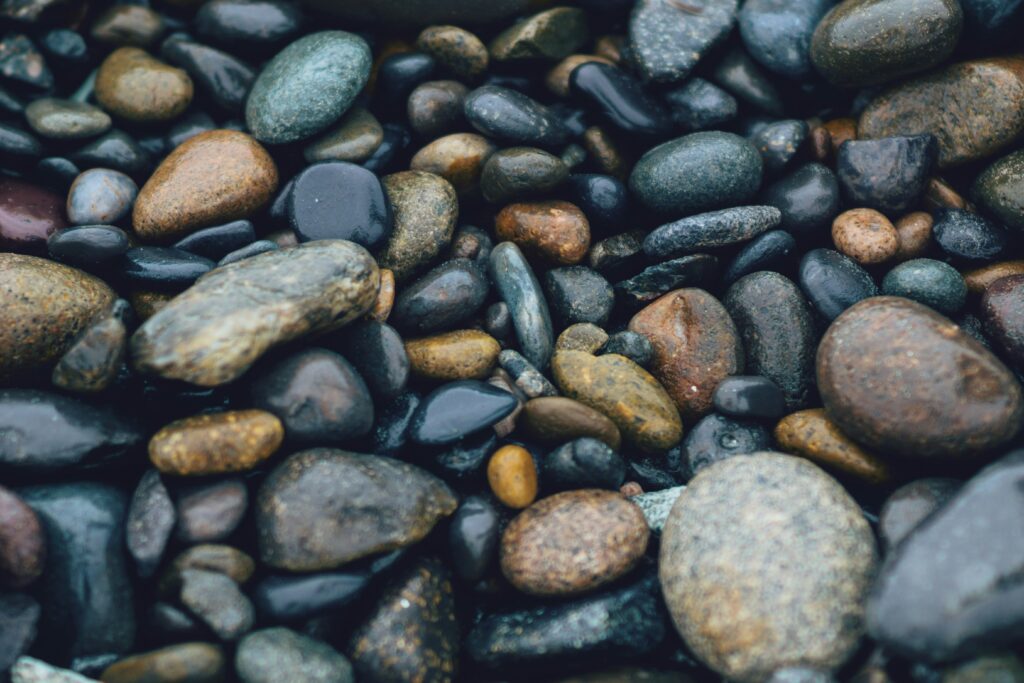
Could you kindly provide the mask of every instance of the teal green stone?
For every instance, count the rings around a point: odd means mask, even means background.
[[[972,189],[972,196],[980,207],[1008,226],[1024,231],[1024,150],[1019,150],[996,161],[978,176]]]
[[[957,314],[964,306],[967,294],[967,287],[961,274],[951,266],[943,262],[931,259],[915,259],[903,263],[895,267],[885,276],[882,286],[882,293],[891,296],[898,296],[913,300],[926,305],[945,315]]]
[[[257,78],[248,97],[245,114],[247,127],[258,140],[270,144],[288,143],[309,138],[326,129],[341,118],[367,83],[372,63],[371,49],[361,37],[344,31],[324,31],[308,35],[290,44],[270,61]]]

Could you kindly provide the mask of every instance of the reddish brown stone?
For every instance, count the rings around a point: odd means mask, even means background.
[[[774,437],[783,450],[802,456],[838,475],[858,479],[871,484],[887,484],[891,478],[891,472],[887,464],[877,456],[862,449],[834,425],[821,408],[796,412],[785,417],[776,425]]]
[[[613,421],[600,412],[571,398],[553,396],[532,399],[525,404],[520,424],[528,436],[543,443],[560,444],[579,438],[587,437],[601,440],[614,450],[618,452],[621,442],[620,431]]]
[[[929,213],[921,211],[908,214],[899,219],[895,225],[898,238],[898,248],[895,259],[899,261],[904,261],[917,258],[923,255],[931,244],[932,230],[934,221]]]
[[[1019,260],[1003,261],[986,265],[964,273],[963,276],[970,293],[980,295],[984,293],[987,288],[998,280],[1013,275],[1024,275],[1024,259]]]
[[[590,229],[586,216],[579,208],[568,202],[555,200],[542,202],[514,203],[507,206],[496,216],[495,226],[498,239],[513,241],[527,252],[538,255],[549,263],[561,265],[571,265],[579,263],[585,256],[590,244]]]
[[[95,88],[96,99],[105,110],[123,119],[141,122],[166,121],[178,117],[191,103],[194,92],[193,83],[185,71],[168,65],[154,58],[144,51],[135,47],[122,47],[111,53],[102,63],[97,73]]]
[[[604,129],[598,126],[593,126],[585,130],[583,137],[583,144],[588,154],[596,163],[602,172],[612,175],[620,179],[625,179],[629,171],[627,163],[615,142]]]
[[[0,176],[0,251],[14,252],[41,255],[46,254],[46,241],[50,234],[67,226],[64,210],[64,198],[48,190],[18,179]]]
[[[838,250],[862,265],[874,265],[886,262],[896,255],[900,244],[898,231],[881,212],[866,208],[858,208],[846,211],[835,218],[832,228],[832,238]]]
[[[27,586],[40,576],[44,568],[46,553],[46,539],[44,530],[35,512],[12,491],[0,485],[0,584],[6,588],[17,589]]]
[[[1024,367],[1024,275],[1013,275],[997,280],[986,289],[981,301],[981,317],[990,336],[996,341],[1012,362],[1020,367]]]

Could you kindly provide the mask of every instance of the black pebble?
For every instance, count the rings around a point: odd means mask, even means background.
[[[114,226],[101,225],[71,227],[55,232],[48,238],[47,245],[51,257],[64,263],[87,270],[94,270],[110,264],[127,251],[129,247],[128,235],[121,229]]]
[[[436,60],[429,55],[419,52],[407,52],[390,56],[381,63],[377,73],[377,83],[375,93],[375,104],[385,111],[405,111],[407,98],[418,85],[430,80],[436,69]]]
[[[603,442],[592,438],[580,438],[560,446],[547,455],[543,461],[543,482],[546,492],[593,488],[618,490],[625,480],[626,474],[626,464],[622,457]]]
[[[772,230],[754,239],[742,248],[733,259],[723,274],[723,284],[728,286],[745,275],[758,271],[767,270],[780,271],[796,248],[796,242],[791,234],[783,230]]]
[[[423,400],[413,416],[409,436],[414,442],[424,445],[443,445],[455,443],[464,437],[488,428],[510,414],[518,406],[518,401],[514,395],[483,382],[472,380],[463,380],[446,384],[435,390]]]
[[[827,167],[818,163],[807,163],[763,190],[761,201],[765,204],[778,208],[782,214],[780,228],[789,232],[799,239],[815,238],[826,234],[839,210],[840,202],[838,182],[833,172]]]
[[[160,289],[184,289],[215,267],[215,263],[210,260],[173,247],[142,246],[129,249],[123,256],[121,272],[125,279],[133,284]]]
[[[566,190],[569,200],[584,212],[593,231],[609,231],[621,229],[629,206],[628,190],[625,184],[612,176],[600,174],[573,174],[566,180]]]
[[[449,528],[449,546],[453,562],[453,569],[459,577],[468,581],[478,581],[483,578],[497,557],[500,518],[496,507],[485,496],[475,495],[465,499],[452,517]]]
[[[219,259],[231,252],[246,246],[255,240],[255,230],[251,222],[247,220],[239,220],[221,225],[202,229],[191,234],[175,243],[173,247],[201,256],[212,259]]]
[[[784,415],[786,408],[784,396],[778,386],[769,379],[758,376],[730,376],[721,381],[713,394],[713,403],[717,410],[731,417],[757,419],[778,419]]]
[[[681,470],[686,478],[692,478],[702,469],[716,462],[738,455],[770,450],[772,446],[771,436],[766,428],[759,423],[734,420],[713,412],[699,421],[684,438],[682,451]]]
[[[576,323],[591,323],[601,327],[606,324],[615,301],[613,289],[606,279],[593,270],[584,266],[568,266],[549,270],[544,276],[544,288],[552,316],[557,324],[565,328]]]
[[[485,301],[489,287],[487,279],[481,269],[473,262],[467,259],[453,259],[439,265],[401,291],[396,298],[390,318],[397,329],[412,333],[421,334],[447,329],[473,315]]]
[[[905,212],[916,204],[924,190],[938,157],[938,145],[934,135],[925,134],[909,137],[902,136],[865,140],[849,140],[843,143],[838,150],[836,166],[838,179],[845,199],[850,207],[868,207],[889,215]]]
[[[576,67],[570,75],[570,84],[572,91],[597,109],[608,123],[626,133],[656,138],[668,135],[673,130],[673,123],[667,111],[658,101],[646,92],[640,82],[627,73],[614,66],[598,62],[588,62]]]
[[[944,252],[955,260],[964,263],[991,261],[1001,257],[1007,245],[1007,235],[1003,228],[975,213],[959,209],[943,209],[936,212],[933,233],[934,240]]]
[[[375,174],[357,165],[345,162],[329,162],[311,165],[295,178],[292,190],[288,196],[287,210],[290,224],[300,242],[328,239],[343,239],[352,241],[372,250],[382,247],[390,236],[392,229],[392,212],[379,179]]]
[[[838,252],[830,249],[815,249],[804,255],[799,267],[799,285],[816,311],[827,321],[831,321],[848,308],[861,300],[878,294],[878,288],[871,276],[853,260]]]
[[[626,357],[643,367],[648,367],[652,361],[654,352],[651,343],[644,335],[627,330],[611,334],[601,350],[602,354],[612,353],[621,355]]]

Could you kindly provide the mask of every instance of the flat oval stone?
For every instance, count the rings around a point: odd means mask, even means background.
[[[648,151],[635,165],[629,179],[629,187],[638,200],[646,207],[660,214],[683,215],[741,204],[753,197],[761,182],[763,166],[761,155],[751,143],[735,134],[715,131],[695,133],[664,143]],[[688,182],[695,177],[701,177],[702,183]]]
[[[298,6],[276,0],[218,0],[201,4],[195,14],[195,29],[200,37],[213,43],[240,51],[255,51],[260,54],[273,49],[295,35],[302,23],[303,13]]]
[[[496,558],[499,538],[499,512],[488,496],[474,495],[464,499],[451,519],[448,537],[454,572],[461,578],[472,581],[482,579]]]
[[[641,75],[645,81],[664,83],[678,82],[686,78],[699,60],[727,36],[735,20],[739,2],[735,0],[711,0],[691,9],[659,0],[642,0],[634,6],[629,20],[628,45],[633,52]]]
[[[528,147],[515,147],[502,150],[490,156],[484,165],[481,178],[481,187],[484,198],[489,202],[500,204],[516,199],[544,193],[558,186],[568,177],[569,169],[559,157],[539,149]]]
[[[584,489],[556,494],[537,502],[515,518],[504,531],[501,541],[500,563],[503,575],[519,590],[532,595],[549,596],[570,596],[593,590],[626,574],[639,562],[647,547],[649,530],[640,509],[617,492]]]
[[[876,209],[889,216],[903,213],[914,206],[924,192],[938,155],[938,146],[932,135],[915,135],[862,140],[848,140],[839,147],[836,163],[838,180],[848,205]]]
[[[422,445],[444,445],[453,443],[468,435],[488,428],[510,414],[518,405],[518,401],[514,395],[483,382],[472,380],[464,380],[445,384],[428,395],[420,404],[413,415],[409,428],[409,436],[415,442]]]
[[[430,380],[447,381],[467,379],[485,379],[496,364],[501,347],[495,339],[486,333],[476,330],[457,330],[424,338],[405,340],[405,347],[413,374]]]
[[[383,245],[391,234],[393,222],[392,213],[379,178],[372,172],[349,162],[327,162],[311,165],[295,177],[288,197],[286,210],[289,222],[300,242],[320,240],[348,240],[374,251]]]
[[[75,344],[76,337],[91,324],[109,311],[116,297],[115,293],[101,280],[76,269],[45,259],[19,254],[0,253],[0,297],[5,303],[0,309],[0,380],[8,381],[12,378],[47,369]]]
[[[906,538],[926,519],[945,504],[957,491],[963,483],[955,479],[943,478],[927,478],[916,480],[897,489],[887,498],[879,513],[878,529],[879,537],[888,553]]]
[[[971,190],[971,196],[982,208],[1006,225],[1017,230],[1024,230],[1024,202],[1021,198],[1024,194],[1024,151],[1018,151],[1007,155],[991,164],[976,179]]]
[[[569,199],[584,212],[595,231],[618,229],[626,217],[629,204],[629,196],[628,189],[622,181],[612,176],[598,173],[575,173],[567,178],[566,189],[569,193]]]
[[[807,461],[773,452],[734,457],[708,467],[689,483],[675,503],[662,532],[659,567],[662,592],[676,627],[692,653],[713,670],[731,680],[749,683],[765,680],[774,670],[797,662],[827,671],[837,669],[854,652],[862,635],[865,598],[875,571],[877,556],[873,534],[858,505],[835,480]],[[765,521],[771,520],[772,535],[764,534]],[[788,569],[794,566],[802,567],[797,574]]]
[[[131,345],[134,365],[141,371],[204,386],[214,386],[232,381],[244,373],[259,356],[274,346],[309,333],[339,328],[371,309],[379,284],[379,271],[371,256],[361,247],[350,242],[329,240],[266,253],[216,269],[150,317],[132,336]]]
[[[397,283],[403,283],[433,261],[451,242],[459,214],[458,198],[454,187],[447,180],[434,174],[420,171],[405,171],[385,176],[381,181],[393,214],[393,230],[378,258],[379,266],[393,270]]]
[[[647,337],[654,349],[652,371],[675,402],[684,421],[697,420],[711,410],[713,392],[726,376],[743,373],[744,354],[736,327],[721,303],[706,291],[699,289],[682,289],[665,295],[646,307],[630,320],[629,329]]]
[[[831,0],[747,0],[739,13],[738,27],[746,49],[755,60],[770,71],[791,78],[807,78],[813,70],[810,53],[811,38],[820,19],[832,6]]]
[[[1024,275],[1013,275],[998,280],[989,286],[985,291],[980,304],[981,318],[989,334],[1002,349],[1011,362],[1020,367],[1024,367]]]
[[[918,458],[967,458],[998,447],[1012,438],[1019,430],[1024,410],[1021,387],[1010,371],[992,354],[952,322],[919,303],[896,297],[880,297],[864,300],[835,321],[823,337],[818,352],[817,368],[818,386],[829,418],[863,445],[878,452]]]
[[[836,251],[829,249],[814,249],[804,255],[799,268],[799,279],[800,287],[817,312],[828,321],[832,321],[842,312],[859,301],[877,295],[878,289],[871,275],[850,258]]]
[[[279,144],[306,139],[324,130],[341,118],[367,83],[372,60],[369,47],[361,37],[344,31],[323,31],[307,35],[293,42],[280,52],[263,68],[249,92],[245,107],[246,125],[256,139],[271,144]]]
[[[511,242],[502,242],[494,247],[490,255],[489,268],[491,279],[499,296],[508,305],[522,354],[535,366],[542,370],[547,367],[553,350],[554,335],[549,311],[543,293],[531,267],[517,246]]]
[[[334,568],[361,557],[408,546],[421,540],[440,519],[455,512],[457,501],[443,482],[419,468],[393,459],[332,449],[318,448],[294,454],[277,466],[264,481],[260,489],[256,514],[261,558],[266,565],[291,571],[316,571]]]
[[[51,375],[51,380],[54,386],[70,391],[89,393],[102,391],[107,388],[114,382],[122,368],[127,344],[127,333],[124,323],[118,315],[110,315],[91,326],[81,334],[56,365]]]
[[[144,51],[135,47],[122,47],[111,53],[100,66],[95,83],[95,96],[100,105],[115,116],[133,122],[158,122],[171,120],[182,114],[193,99],[193,83],[185,71],[168,65],[154,58]]]
[[[812,409],[789,414],[776,425],[773,434],[776,441],[784,451],[804,457],[840,478],[847,477],[874,485],[888,484],[893,476],[885,460],[864,450],[839,430],[822,409]]]
[[[499,141],[546,148],[556,148],[564,144],[569,136],[569,129],[551,110],[526,95],[514,90],[498,86],[488,85],[476,89],[467,96],[464,105],[464,114],[471,125],[486,136]]]
[[[142,683],[146,681],[166,681],[167,672],[172,672],[175,677],[189,683],[210,683],[223,678],[225,671],[225,658],[220,647],[205,643],[184,643],[166,647],[121,659],[104,670],[101,677],[105,683]]]
[[[220,639],[226,641],[235,641],[252,628],[255,616],[252,604],[234,581],[227,576],[218,572],[195,569],[187,569],[182,572],[182,583],[179,599],[181,604],[185,607]]]
[[[379,121],[367,109],[360,107],[353,107],[341,119],[337,125],[306,146],[303,153],[307,162],[312,163],[323,161],[344,161],[357,163],[367,160],[384,140],[384,130]]]
[[[440,66],[450,72],[461,81],[468,82],[474,81],[486,71],[489,63],[489,54],[486,46],[477,36],[464,28],[451,25],[434,25],[426,27],[419,35],[416,42],[417,49],[433,57]]]
[[[168,241],[204,227],[248,217],[270,201],[278,186],[278,172],[273,160],[263,147],[245,133],[229,130],[214,130],[194,136],[179,146],[165,158],[140,191],[133,210],[132,224],[139,236],[148,241]]]
[[[871,266],[881,264],[894,258],[899,248],[899,235],[892,223],[880,212],[866,208],[850,209],[836,217],[832,227],[831,236],[838,251],[863,266]]]
[[[498,239],[511,241],[527,251],[557,265],[572,265],[580,262],[586,254],[590,244],[590,228],[586,217],[580,209],[571,203],[559,200],[507,204],[495,217],[495,233]]]
[[[62,197],[46,189],[19,179],[0,176],[0,250],[41,255],[46,251],[46,240],[53,233],[68,226],[64,214]]]
[[[478,192],[481,175],[485,162],[498,149],[486,137],[472,133],[457,133],[436,139],[419,150],[410,161],[410,169],[437,174],[448,181],[460,196],[473,196]]]
[[[273,414],[259,410],[243,410],[198,415],[173,422],[160,430],[149,440],[149,457],[154,466],[163,473],[181,476],[201,476],[249,470],[273,454],[282,443],[284,435],[283,425]]]
[[[975,264],[1000,258],[1006,250],[1008,242],[1008,236],[1003,228],[980,215],[963,209],[950,208],[937,210],[932,231],[933,240],[947,255],[960,262]]]
[[[557,444],[583,437],[598,439],[605,443],[614,450],[619,450],[621,438],[618,426],[602,413],[584,404],[569,398],[557,396],[535,398],[527,401],[517,424],[532,438],[543,443]]]
[[[566,395],[606,415],[618,426],[625,440],[645,451],[663,451],[678,443],[682,436],[682,425],[676,405],[660,384],[642,368],[623,356],[608,354],[596,357],[582,351],[559,350],[552,360],[553,377],[560,390]]]
[[[94,137],[107,131],[111,125],[111,118],[100,109],[88,103],[50,98],[41,98],[32,101],[25,109],[25,118],[34,131],[45,138],[62,140],[71,139],[84,139]]]
[[[473,315],[485,301],[490,286],[481,268],[468,259],[456,258],[442,263],[406,287],[398,294],[390,319],[399,330],[415,333],[426,333],[448,329]]]
[[[239,526],[249,506],[249,498],[247,486],[241,479],[229,478],[190,486],[179,491],[176,504],[177,522],[175,530],[176,539],[184,544],[206,543],[220,541],[230,536]]]
[[[175,243],[174,247],[197,255],[212,259],[219,259],[254,242],[256,237],[253,225],[250,221],[238,220],[221,225],[203,229],[189,235]]]
[[[139,577],[147,578],[153,575],[160,563],[177,521],[177,514],[169,493],[157,470],[149,469],[142,477],[135,489],[127,511],[125,534],[126,546],[135,563]]]
[[[210,260],[173,247],[142,246],[128,249],[121,259],[121,274],[130,284],[150,290],[180,290],[187,287],[214,268],[216,264]]]
[[[773,206],[744,206],[730,208],[691,216],[660,226],[647,235],[643,243],[645,252],[651,259],[661,260],[745,242],[777,226],[781,220],[781,212]]]
[[[887,296],[901,296],[929,306],[946,315],[954,315],[960,312],[966,302],[967,288],[963,278],[958,271],[944,262],[931,259],[913,259],[900,264],[892,269],[885,277],[882,284],[882,293]]]
[[[69,159],[80,167],[86,168],[97,167],[106,167],[135,176],[150,172],[153,162],[148,151],[141,146],[136,140],[122,131],[115,129],[70,154]]]
[[[120,172],[108,169],[90,169],[77,176],[69,191],[67,201],[67,215],[70,222],[75,225],[98,224],[116,224],[129,213],[138,192],[138,187],[130,177]]]
[[[936,137],[939,145],[939,167],[949,167],[987,157],[1006,147],[1024,131],[1024,110],[1018,105],[1024,97],[1024,58],[1009,57],[983,59],[960,63],[896,86],[875,98],[862,113],[857,128],[860,138],[869,138],[930,133]]]
[[[7,589],[18,589],[26,587],[39,578],[45,568],[46,550],[46,540],[44,528],[35,512],[14,492],[0,485],[0,583]],[[2,630],[7,635],[6,626]],[[8,621],[5,613],[4,622]]]
[[[241,640],[235,655],[235,668],[243,683],[273,683],[277,681],[296,680],[315,682],[354,683],[354,677],[351,664],[348,659],[324,642],[301,634],[285,627],[275,627],[252,632]]]
[[[963,24],[963,13],[957,0],[855,0],[841,3],[826,14],[815,29],[810,47],[810,55],[817,70],[833,84],[844,86],[873,85],[925,70],[942,62],[956,47]]]
[[[780,228],[800,237],[814,238],[830,226],[840,207],[840,196],[839,187],[835,174],[827,167],[821,164],[812,162],[801,166],[765,189],[759,198],[764,204],[778,208],[781,213]]]

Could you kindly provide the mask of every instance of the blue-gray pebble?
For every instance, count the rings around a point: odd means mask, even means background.
[[[128,175],[111,169],[98,168],[85,171],[76,178],[70,189],[66,207],[69,221],[75,225],[102,224],[115,224],[128,214],[138,193],[138,186]]]
[[[781,220],[781,212],[777,208],[769,206],[740,206],[687,217],[661,226],[650,233],[644,240],[644,252],[653,259],[664,259],[744,242],[777,226]]]
[[[549,109],[526,95],[504,87],[488,85],[475,89],[464,100],[464,115],[473,127],[485,135],[501,141],[548,148],[556,148],[568,141],[569,131],[565,124]]]
[[[666,0],[639,0],[634,7],[629,22],[629,45],[643,80],[654,82],[678,82],[685,78],[704,55],[727,36],[736,18],[738,0],[704,0],[697,4],[696,10],[686,9],[687,3],[674,4]]]
[[[882,294],[905,297],[929,306],[946,315],[956,314],[962,309],[966,301],[967,289],[964,279],[956,269],[941,261],[923,258],[908,261],[894,267],[885,277],[882,284]]]
[[[747,0],[739,14],[739,30],[744,44],[751,56],[764,67],[778,74],[795,79],[811,75],[813,68],[810,58],[810,41],[818,22],[833,5],[833,0]]]
[[[502,242],[494,247],[490,256],[490,275],[499,296],[508,305],[522,354],[541,371],[547,367],[554,348],[554,335],[549,310],[540,286],[529,264],[517,246],[511,242]]]

